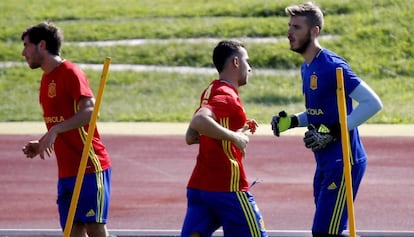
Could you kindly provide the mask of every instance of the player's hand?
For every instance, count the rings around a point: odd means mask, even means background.
[[[297,116],[293,115],[288,116],[288,115],[285,111],[281,111],[278,113],[279,114],[272,117],[271,125],[273,132],[274,135],[278,137],[280,136],[280,133],[285,131],[291,128],[298,126]]]
[[[245,125],[243,129],[243,132],[247,131],[248,129],[250,133],[253,134],[256,132],[258,126],[259,126],[256,120],[252,119],[248,119],[250,120],[247,120]]]
[[[235,135],[232,141],[234,145],[242,151],[243,155],[244,156],[246,152],[246,148],[249,141],[249,137],[242,132],[240,130],[239,132],[235,132]]]
[[[39,140],[39,154],[41,159],[45,159],[45,154],[50,157],[53,151],[53,145],[55,141],[58,134],[54,131],[56,131],[54,126]]]
[[[305,146],[315,152],[315,151],[319,151],[323,149],[331,143],[337,140],[338,136],[335,132],[330,130],[329,128],[322,124],[317,128],[313,125],[311,123],[308,127],[308,131],[305,134],[304,140]]]
[[[30,141],[24,146],[22,150],[24,154],[25,154],[27,158],[33,158],[39,154],[39,141],[37,140],[33,140],[35,141]]]

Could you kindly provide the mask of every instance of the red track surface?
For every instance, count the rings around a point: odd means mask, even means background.
[[[113,166],[113,179],[112,198],[108,228],[113,229],[180,229],[186,208],[185,187],[193,167],[198,146],[186,146],[182,136],[125,136],[103,135],[103,139],[111,155]],[[247,173],[252,182],[257,178],[260,182],[251,189],[264,216],[267,229],[276,230],[310,230],[313,212],[312,181],[315,164],[311,152],[304,148],[301,137],[287,136],[279,138],[268,136],[252,136],[248,147],[246,163]],[[414,230],[414,137],[363,137],[369,156],[368,168],[355,204],[355,217],[357,230]],[[0,181],[2,197],[0,204],[0,229],[11,228],[29,229],[59,228],[55,201],[56,193],[56,164],[53,158],[45,160],[36,159],[32,160],[25,158],[20,149],[29,139],[37,139],[39,136],[0,135],[0,146],[2,153],[0,160]]]

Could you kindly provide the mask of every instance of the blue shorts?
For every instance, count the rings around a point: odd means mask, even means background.
[[[211,192],[192,189],[188,188],[187,193],[188,206],[186,215],[182,229],[181,237],[187,237],[196,232],[200,233],[202,237],[210,237],[218,228],[223,227],[224,236],[251,237],[266,237],[267,235],[264,226],[263,220],[259,210],[253,197],[249,192]]]
[[[316,170],[314,181],[314,194],[316,209],[312,229],[312,233],[336,235],[341,234],[346,229],[348,220],[346,200],[345,175],[344,177],[343,167],[336,167],[328,170]],[[352,175],[353,189],[353,197],[355,198],[360,184],[366,168],[366,162],[361,162],[363,163],[354,164],[351,171]]]
[[[78,203],[74,218],[74,222],[89,223],[106,223],[108,214],[110,197],[110,192],[111,168],[104,171],[95,173],[85,174],[78,200]],[[76,181],[76,177],[70,177],[66,178],[60,178],[58,181],[58,194],[57,201],[60,218],[60,222],[62,229],[64,229],[66,222]]]

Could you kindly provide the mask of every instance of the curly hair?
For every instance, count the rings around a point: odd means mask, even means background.
[[[27,35],[30,42],[37,45],[40,41],[44,40],[46,43],[46,48],[49,53],[53,55],[59,55],[61,47],[63,40],[63,34],[61,30],[51,22],[45,22],[29,27],[23,32],[21,36],[21,40],[25,40],[24,39]]]

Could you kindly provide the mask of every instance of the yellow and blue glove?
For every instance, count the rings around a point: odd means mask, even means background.
[[[271,124],[273,132],[275,136],[279,137],[281,132],[283,132],[287,130],[298,126],[298,120],[297,116],[293,115],[289,115],[284,111],[280,111],[278,114],[278,115],[273,116],[272,119]]]
[[[323,124],[322,124],[317,127],[316,127],[312,124],[308,125],[308,130],[305,134],[304,140],[305,146],[315,152],[315,151],[319,151],[323,149],[331,143],[335,141],[340,138],[340,129],[339,125],[331,126],[329,127]]]

